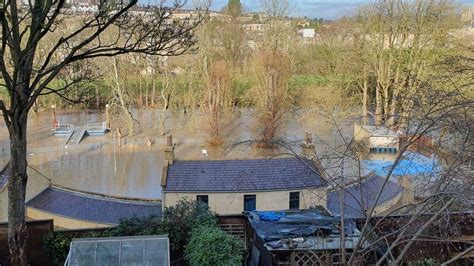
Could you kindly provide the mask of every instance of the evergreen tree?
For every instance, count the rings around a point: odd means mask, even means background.
[[[242,5],[240,2],[240,0],[229,0],[228,2],[227,9],[228,10],[226,10],[229,15],[233,17],[237,17],[241,15],[242,11]]]

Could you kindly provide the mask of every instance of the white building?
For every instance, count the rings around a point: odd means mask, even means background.
[[[361,125],[354,125],[354,140],[359,143],[365,146],[368,150],[372,152],[383,153],[396,153],[399,149],[399,134],[396,132],[386,127],[381,127]]]
[[[298,35],[303,38],[315,38],[316,36],[316,34],[315,29],[302,29],[298,30]]]

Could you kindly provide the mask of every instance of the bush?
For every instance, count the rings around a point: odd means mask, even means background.
[[[416,266],[431,266],[438,265],[440,264],[436,262],[436,261],[431,258],[425,258],[414,262],[413,265]]]
[[[184,252],[184,248],[190,238],[192,229],[202,226],[213,227],[217,227],[217,219],[214,213],[210,211],[206,205],[195,201],[181,200],[176,206],[164,209],[163,219],[157,215],[151,215],[147,217],[134,217],[121,220],[117,227],[101,231],[95,231],[84,234],[82,238],[95,237],[132,236],[143,235],[155,235],[168,234],[170,241],[170,247],[176,257],[182,258]],[[55,232],[46,236],[44,240],[44,248],[46,253],[52,260],[54,265],[63,264],[67,256],[69,250],[71,239],[60,232]]]
[[[70,248],[71,238],[70,238],[59,232],[54,232],[45,236],[43,240],[43,246],[44,250],[48,256],[51,260],[53,265],[64,265],[67,256]]]
[[[210,211],[207,205],[196,201],[182,200],[172,207],[165,208],[163,215],[162,230],[168,234],[170,241],[171,249],[178,254],[183,254],[185,246],[189,240],[191,231],[198,226],[217,226],[217,219],[214,213]]]
[[[151,215],[147,217],[134,217],[125,219],[121,219],[119,225],[115,228],[111,230],[111,236],[126,236],[149,235],[158,235],[166,233],[162,229],[162,220],[160,216],[156,215]]]
[[[193,229],[191,236],[185,251],[185,258],[190,265],[241,265],[242,261],[242,256],[241,252],[243,247],[242,241],[233,236],[227,234],[216,226],[200,226]]]

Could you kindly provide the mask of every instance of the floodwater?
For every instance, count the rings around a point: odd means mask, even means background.
[[[30,116],[28,141],[29,149],[28,162],[31,167],[45,177],[51,179],[53,184],[79,190],[124,197],[157,199],[161,197],[160,179],[164,158],[163,149],[166,138],[160,135],[159,126],[158,111],[149,110],[133,111],[134,118],[141,122],[135,126],[133,135],[124,138],[120,148],[117,139],[112,132],[102,137],[87,137],[78,145],[64,146],[64,138],[53,136],[52,127],[52,113],[33,114]],[[276,156],[289,152],[282,148],[271,151],[257,149],[247,141],[255,139],[256,126],[255,111],[251,109],[239,109],[224,119],[221,132],[226,142],[221,149],[206,147],[206,120],[199,114],[169,114],[166,120],[167,132],[173,134],[173,139],[176,144],[175,152],[178,159],[203,159],[202,150],[207,150],[209,158],[230,159],[243,159]],[[312,132],[314,137],[318,154],[323,154],[330,150],[344,145],[344,138],[351,139],[353,119],[346,119],[339,124],[340,128],[330,127],[331,120],[313,113],[299,111],[289,114],[281,130],[281,137],[289,141],[302,140],[304,131]],[[106,119],[104,112],[89,112],[59,113],[55,115],[61,124],[70,123],[79,126],[87,123],[102,122]],[[8,156],[8,133],[2,121],[0,128],[0,145],[3,162]],[[124,122],[112,121],[112,127],[125,127]],[[147,145],[146,138],[154,140],[154,145]],[[300,152],[295,145],[295,152]]]

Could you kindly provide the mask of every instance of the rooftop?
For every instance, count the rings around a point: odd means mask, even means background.
[[[188,161],[176,160],[173,164],[168,167],[166,185],[163,190],[165,192],[240,192],[297,189],[313,187],[323,187],[328,184],[321,176],[317,170],[313,161],[305,159],[293,158],[281,158],[277,159],[230,160],[202,160]]]
[[[415,175],[434,175],[442,171],[442,167],[438,160],[435,156],[429,157],[423,155],[415,152],[410,151],[406,151],[397,163],[394,168],[391,174],[392,176]],[[370,172],[374,172],[378,175],[382,176],[386,176],[389,171],[395,162],[392,160],[389,159],[385,160],[363,160],[362,165],[366,173]]]
[[[397,183],[389,181],[383,186],[386,179],[379,176],[372,176],[357,184],[350,186],[344,190],[344,217],[359,218],[365,217],[365,210],[369,209],[375,205],[377,196],[380,190],[382,190],[380,198],[376,205],[379,205],[391,200],[402,192],[402,187]],[[341,194],[341,190],[337,190],[329,193],[328,195],[327,208],[333,213],[337,215],[341,214],[340,198]]]
[[[77,220],[108,224],[118,224],[120,219],[125,218],[148,216],[152,214],[161,215],[161,202],[149,202],[130,200],[124,200],[110,197],[106,197],[78,192],[55,187],[49,187],[27,203],[28,207],[37,209],[46,212]]]
[[[371,135],[372,136],[384,136],[388,137],[388,136],[392,137],[396,137],[400,136],[394,131],[386,127],[381,126],[383,127],[370,126],[364,125],[363,128],[367,130]]]
[[[9,177],[11,173],[11,167],[10,169],[9,165],[8,163],[0,173],[0,191],[2,191],[6,186],[8,182]]]
[[[73,239],[70,246],[70,251],[65,265],[169,265],[169,240],[167,236],[138,236],[116,237],[89,238]]]
[[[259,238],[265,243],[265,247],[269,250],[306,250],[310,249],[314,250],[335,249],[340,249],[340,231],[339,229],[340,219],[329,214],[322,208],[317,209],[313,209],[297,211],[263,212],[254,211],[247,214],[249,222],[252,227]],[[357,241],[360,236],[360,232],[356,227],[354,220],[349,219],[345,219],[344,226],[344,231],[346,238],[346,248],[351,248]]]

